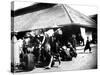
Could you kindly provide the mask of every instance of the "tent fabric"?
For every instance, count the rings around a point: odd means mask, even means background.
[[[13,27],[11,31],[17,32],[31,30],[42,28],[47,28],[52,27],[50,28],[54,27],[58,27],[62,25],[67,25],[72,24],[72,21],[71,21],[69,17],[71,17],[71,18],[73,21],[73,23],[77,24],[81,24],[86,26],[93,27],[92,24],[93,22],[88,18],[86,16],[84,17],[85,16],[81,14],[76,11],[75,11],[68,6],[65,6],[65,7],[68,12],[68,15],[65,11],[65,10],[61,4],[60,5],[56,5],[50,8],[34,12],[29,13],[22,15],[21,15],[14,17],[14,30]]]
[[[68,12],[73,22],[73,23],[82,25],[86,27],[95,27],[95,25],[96,27],[95,22],[93,22],[93,20],[87,16],[75,10],[67,5],[64,5],[64,6]]]
[[[66,24],[70,24],[71,22],[69,18],[66,14],[64,10],[63,10],[61,6],[57,6],[47,9],[35,12],[30,13],[23,15],[19,15],[21,16],[14,17],[14,31],[23,31],[37,29],[41,28],[45,28],[52,27],[56,25]]]

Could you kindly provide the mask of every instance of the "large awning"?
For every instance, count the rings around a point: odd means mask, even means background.
[[[12,22],[12,30],[10,31],[17,32],[31,30],[45,28],[50,28],[62,26],[74,24],[83,25],[81,26],[91,27],[95,28],[95,23],[88,17],[78,12],[70,7],[66,5],[58,4],[57,4],[53,6],[45,9],[40,10],[27,13],[12,17],[12,18],[14,22],[13,24]]]

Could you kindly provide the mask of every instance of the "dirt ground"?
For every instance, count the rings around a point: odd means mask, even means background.
[[[93,46],[92,49],[92,53],[89,53],[89,50],[88,50],[84,53],[83,49],[85,48],[77,49],[78,56],[77,57],[72,59],[72,61],[62,61],[60,66],[58,66],[58,62],[55,63],[54,67],[50,68],[52,69],[37,68],[33,69],[32,71],[26,72],[20,72],[15,74],[19,74],[17,75],[25,73],[26,74],[34,73],[43,72],[53,72],[62,71],[75,70],[80,70],[93,69],[97,68],[97,46]]]

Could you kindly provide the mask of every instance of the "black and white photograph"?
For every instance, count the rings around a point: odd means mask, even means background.
[[[97,56],[97,47],[98,41],[97,36],[98,31],[97,30],[98,24],[97,19],[98,15],[96,6],[80,5],[69,4],[57,3],[49,3],[26,1],[28,2],[20,1],[15,1],[11,2],[11,64],[11,73],[21,74],[28,73],[35,73],[52,72],[71,71],[76,70],[80,70],[97,69],[98,67],[97,61],[98,63]]]

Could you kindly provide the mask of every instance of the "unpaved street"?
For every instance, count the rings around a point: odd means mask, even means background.
[[[50,69],[39,68],[35,68],[35,69],[29,72],[21,72],[15,74],[17,74],[21,73],[19,74],[27,73],[25,74],[29,73],[27,74],[32,73],[45,72],[52,72],[57,71],[55,72],[59,71],[72,70],[78,70],[91,69],[96,68],[97,62],[97,55],[96,57],[97,53],[97,46],[93,46],[92,49],[92,53],[89,53],[88,49],[85,53],[84,53],[83,49],[77,49],[78,56],[77,57],[72,59],[72,61],[62,61],[61,66],[58,67],[58,62],[56,62],[55,66]]]

